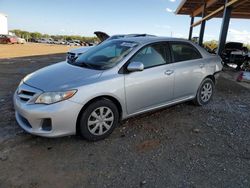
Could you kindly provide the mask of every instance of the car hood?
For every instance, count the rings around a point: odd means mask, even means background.
[[[86,47],[82,47],[73,49],[69,51],[70,53],[79,54],[83,53],[90,49],[94,47],[95,46],[90,46]]]
[[[26,84],[44,91],[59,91],[77,88],[77,87],[94,82],[98,79],[103,71],[90,69],[85,68],[76,66],[69,64],[66,62],[61,62],[56,64],[43,68],[28,75],[23,80]]]
[[[242,50],[243,44],[244,43],[234,42],[228,42],[230,43],[226,43],[225,48],[227,50]]]
[[[100,31],[98,31],[94,32],[94,33],[101,42],[105,41],[106,40],[110,37],[109,35],[105,33]]]

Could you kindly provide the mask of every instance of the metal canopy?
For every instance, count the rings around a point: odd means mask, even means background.
[[[207,16],[192,25],[192,26],[196,26],[202,23],[203,20],[208,20],[214,17],[223,17],[223,12],[226,6],[230,6],[234,8],[233,9],[231,13],[231,18],[233,18],[250,19],[250,0],[229,0],[225,7],[225,0],[182,0],[182,1],[176,11],[176,14],[183,15],[189,15],[192,17],[201,17],[204,8],[204,4],[206,4],[206,9],[205,7],[206,14]]]
[[[189,40],[191,40],[192,36],[193,27],[197,26],[201,24],[199,39],[199,45],[203,46],[203,39],[205,28],[206,21],[215,17],[221,17],[223,18],[220,32],[220,36],[218,50],[218,54],[220,55],[225,45],[226,40],[230,21],[231,18],[250,19],[250,0],[182,0],[180,4],[175,13],[181,15],[188,15],[191,17],[191,21],[189,35]],[[193,23],[195,17],[202,17],[197,22]]]

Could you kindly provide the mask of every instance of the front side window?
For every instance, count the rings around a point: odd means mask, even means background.
[[[170,45],[173,53],[174,61],[177,62],[190,60],[199,59],[203,57],[201,55],[196,48],[189,44],[185,43],[174,43]]]
[[[148,68],[169,63],[170,59],[170,58],[169,54],[166,54],[166,44],[152,44],[141,49],[130,61],[131,62],[140,62],[144,64],[144,68]]]
[[[75,61],[76,62],[67,62],[69,63],[77,66],[81,66],[89,68],[103,70],[111,68],[121,61],[138,45],[136,42],[114,40],[112,41],[105,42],[97,46],[92,48],[78,57]]]

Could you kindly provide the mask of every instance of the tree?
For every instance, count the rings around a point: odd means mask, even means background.
[[[26,39],[28,42],[31,37],[29,32],[27,31],[21,31],[20,34],[22,36],[18,36],[25,39]]]
[[[72,36],[67,36],[64,38],[68,41],[73,40]]]
[[[34,32],[30,33],[31,38],[36,39],[40,39],[42,36],[42,34],[38,32]]]
[[[218,42],[215,40],[210,41],[204,42],[204,47],[211,50],[211,51],[218,47]]]
[[[46,34],[42,34],[42,37],[45,38],[50,38],[50,35]]]
[[[55,35],[43,34],[39,32],[30,32],[17,29],[15,29],[10,32],[12,32],[17,36],[23,38],[25,38],[27,41],[31,39],[31,38],[35,39],[46,38],[53,38],[55,40],[62,40],[60,39],[67,40],[79,40],[83,42],[94,42],[99,40],[95,37],[88,37],[77,35]]]
[[[21,37],[21,32],[23,31],[16,29],[14,30],[9,31],[13,33],[17,36],[20,37]]]

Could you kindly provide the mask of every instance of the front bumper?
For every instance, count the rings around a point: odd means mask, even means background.
[[[20,100],[15,91],[13,99],[16,119],[19,125],[27,132],[36,135],[47,137],[57,137],[61,136],[72,135],[76,133],[76,127],[77,119],[78,115],[82,108],[82,105],[76,103],[69,100],[62,101],[54,104],[49,105],[37,104],[28,104]],[[48,118],[51,122],[51,129],[44,129],[43,122]]]

